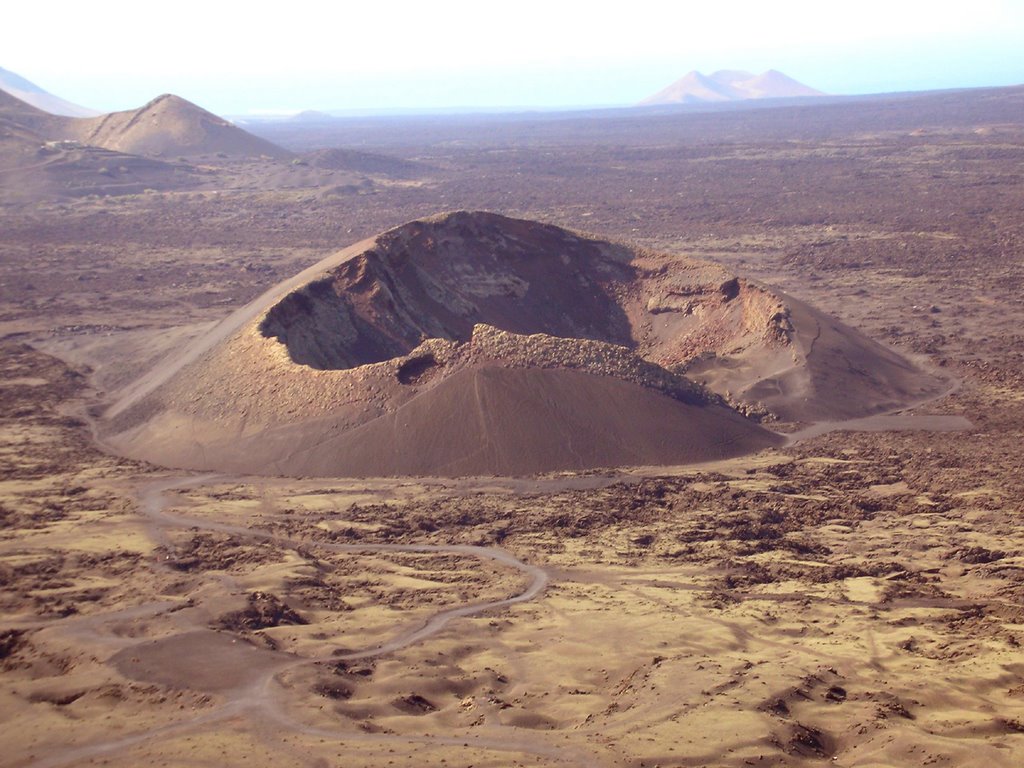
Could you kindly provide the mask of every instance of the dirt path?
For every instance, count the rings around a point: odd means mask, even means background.
[[[847,420],[814,422],[794,432],[788,433],[778,433],[787,439],[783,447],[788,447],[798,442],[836,431],[898,432],[903,431],[923,431],[946,432],[965,431],[973,428],[973,424],[965,416],[940,414],[924,414],[914,413],[915,409],[943,399],[959,391],[963,382],[958,379],[953,381],[949,387],[937,394],[869,416]]]
[[[521,561],[502,548],[465,545],[342,545],[293,539],[235,525],[189,517],[167,511],[173,502],[168,492],[195,488],[222,479],[217,474],[169,478],[146,484],[136,492],[140,512],[148,519],[154,539],[165,543],[167,528],[182,528],[231,534],[253,541],[271,542],[290,549],[319,549],[332,552],[371,553],[403,552],[459,554],[490,560],[517,570],[530,578],[524,590],[508,598],[466,604],[438,611],[421,623],[371,647],[344,654],[319,657],[299,657],[291,654],[263,652],[270,660],[262,674],[224,692],[225,702],[197,717],[107,741],[66,748],[32,763],[39,768],[57,768],[118,752],[146,742],[191,732],[239,717],[260,721],[306,735],[347,740],[434,744],[464,743],[464,738],[427,735],[369,734],[354,730],[316,728],[286,715],[279,696],[279,676],[298,667],[319,663],[374,658],[389,654],[436,636],[454,620],[504,608],[534,599],[544,591],[550,577],[543,568]],[[470,740],[473,748],[543,757],[571,764],[592,764],[592,756],[566,752],[510,729],[508,733]],[[123,620],[130,615],[124,610],[60,624],[62,630],[83,634],[121,652],[133,642],[103,631],[104,625]],[[148,615],[177,608],[165,601],[136,607],[130,613]],[[239,644],[239,652],[252,646]],[[137,646],[149,641],[134,641]]]
[[[372,648],[329,658],[335,661],[371,658],[393,652],[436,635],[453,619],[476,615],[491,610],[496,610],[531,600],[543,591],[550,579],[543,568],[523,562],[502,548],[470,545],[364,544],[342,545],[293,539],[245,527],[170,514],[165,511],[170,503],[163,494],[167,491],[198,487],[221,478],[217,475],[204,475],[198,477],[162,481],[145,486],[138,494],[140,509],[155,525],[158,531],[168,527],[196,529],[234,535],[256,541],[267,541],[292,549],[305,548],[344,553],[440,553],[466,555],[494,561],[520,571],[530,578],[530,583],[522,593],[501,600],[473,603],[443,610],[433,615],[418,628],[401,633],[392,639]],[[309,659],[305,664],[324,659]]]

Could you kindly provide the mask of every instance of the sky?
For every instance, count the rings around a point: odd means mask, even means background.
[[[45,3],[10,3],[0,14],[0,64],[64,99],[103,111],[134,108],[162,93],[173,92],[220,114],[288,113],[307,109],[380,111],[402,108],[545,108],[634,104],[692,70],[743,69],[760,72],[773,67],[821,91],[842,94],[1024,84],[1024,0],[859,0],[843,3],[802,0],[661,1],[633,0],[603,6],[575,0],[519,0],[510,3],[457,0],[404,0],[265,3],[258,0],[177,0],[173,3],[147,4],[123,0],[51,0]]]

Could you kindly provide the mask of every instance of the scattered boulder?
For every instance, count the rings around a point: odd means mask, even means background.
[[[309,622],[284,603],[276,596],[270,593],[258,591],[249,594],[246,608],[240,611],[228,613],[220,617],[217,623],[219,627],[226,629],[252,631],[285,625],[303,625]]]

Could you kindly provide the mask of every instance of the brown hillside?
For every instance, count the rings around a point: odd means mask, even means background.
[[[726,406],[722,398],[686,377],[693,376],[746,409],[772,412],[787,419],[836,419],[876,412],[937,391],[940,384],[889,350],[798,301],[693,259],[645,253],[546,225],[489,214],[460,212],[408,224],[346,249],[254,301],[121,394],[107,414],[104,432],[120,451],[160,463],[193,468],[300,475],[495,474],[628,464],[676,464],[756,451],[779,439]]]
[[[18,125],[48,138],[54,138],[50,135],[59,131],[67,119],[46,112],[33,106],[22,100],[0,89],[0,120]]]
[[[248,133],[229,122],[177,96],[166,94],[156,98],[139,109],[112,113],[98,117],[69,121],[68,128],[76,138],[84,143],[131,154],[177,156],[225,155],[229,157],[265,157],[284,158],[292,156],[286,150]]]
[[[48,114],[0,89],[0,202],[21,202],[92,195],[136,194],[148,189],[165,190],[193,186],[198,178],[195,169],[176,161],[179,156],[217,155],[232,158],[265,156],[286,157],[288,152],[253,136],[190,103],[172,96],[163,97],[136,111],[83,119]],[[156,158],[161,155],[171,162]]]
[[[31,202],[41,199],[71,198],[94,194],[109,195],[140,193],[147,189],[170,189],[188,185],[194,181],[194,171],[184,166],[87,145],[66,138],[70,132],[64,127],[74,119],[48,115],[0,90],[0,203]]]

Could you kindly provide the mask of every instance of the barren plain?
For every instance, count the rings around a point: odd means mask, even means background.
[[[1017,766],[1024,758],[1024,481],[1021,446],[1024,439],[1024,89],[1000,89],[746,110],[629,112],[573,116],[353,120],[248,127],[293,153],[284,159],[180,158],[146,167],[147,181],[119,183],[135,166],[92,168],[92,151],[65,148],[46,185],[28,195],[8,185],[0,211],[0,581],[0,710],[3,765],[577,766]],[[303,479],[174,471],[101,451],[90,426],[114,393],[263,291],[347,245],[409,221],[456,209],[492,210],[718,263],[815,305],[950,380],[949,393],[907,411],[859,423],[822,425],[784,446],[701,465],[556,472],[522,477]]]

